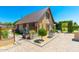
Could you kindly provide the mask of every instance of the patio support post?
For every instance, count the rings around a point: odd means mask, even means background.
[[[1,26],[0,28],[0,41],[1,39]]]
[[[36,23],[36,30],[38,33],[38,23]]]
[[[14,43],[15,41],[15,30],[14,32]]]
[[[15,44],[15,29],[13,27],[13,31],[14,41]]]

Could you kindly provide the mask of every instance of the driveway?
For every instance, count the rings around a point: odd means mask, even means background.
[[[2,51],[11,52],[74,52],[79,51],[79,42],[72,41],[72,38],[74,38],[74,34],[62,33],[57,33],[57,37],[44,46],[42,47],[37,46],[25,40],[22,40],[17,44],[13,47],[5,50],[0,50],[2,53]]]

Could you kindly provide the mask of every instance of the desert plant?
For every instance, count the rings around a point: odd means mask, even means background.
[[[42,38],[42,37],[47,35],[47,31],[43,28],[42,28],[38,30],[38,35],[41,36],[41,40]]]

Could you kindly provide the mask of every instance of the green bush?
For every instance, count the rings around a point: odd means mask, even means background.
[[[68,24],[68,32],[71,33],[73,32],[72,22],[71,20]]]
[[[1,30],[1,35],[4,39],[8,38],[8,36],[9,32],[6,30],[2,31]]]
[[[59,26],[61,31],[64,32],[72,33],[73,31],[73,25],[72,27],[73,23],[70,19],[69,21],[61,21],[59,22]]]
[[[41,39],[42,37],[47,35],[47,31],[43,28],[42,28],[38,30],[38,35],[41,36]]]

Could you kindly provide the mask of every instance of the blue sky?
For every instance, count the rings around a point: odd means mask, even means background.
[[[33,12],[35,12],[44,8],[46,8],[46,6],[27,6],[29,7],[25,6],[0,6],[0,22],[15,22],[15,21],[20,19],[26,15],[31,14]],[[55,21],[58,22],[64,20],[73,20],[75,22],[79,23],[79,7],[77,6],[71,6],[73,7],[69,6],[51,6],[50,8]]]

